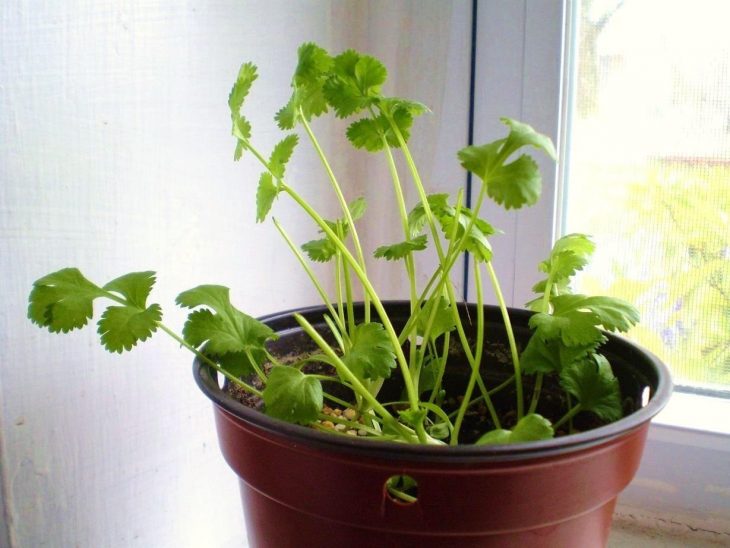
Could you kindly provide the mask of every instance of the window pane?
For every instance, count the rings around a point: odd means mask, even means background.
[[[598,246],[594,263],[576,281],[577,289],[587,292],[601,292],[629,299],[640,307],[643,322],[630,335],[670,364],[678,384],[730,389],[730,114],[730,39],[727,33],[730,3],[724,0],[669,1],[631,0],[583,0],[578,18],[577,69],[571,116],[563,231],[592,233]]]

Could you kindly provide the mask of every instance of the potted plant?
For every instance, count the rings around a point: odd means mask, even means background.
[[[242,106],[258,72],[252,63],[243,63],[229,97],[237,161],[246,153],[263,168],[256,193],[257,221],[265,221],[276,199],[292,199],[309,215],[323,237],[298,245],[275,218],[274,224],[322,298],[323,305],[254,319],[231,304],[227,287],[206,284],[180,293],[176,304],[191,310],[180,335],[162,323],[162,307],[147,302],[156,277],[153,272],[133,272],[100,287],[71,267],[37,279],[30,295],[28,318],[53,332],[67,332],[87,325],[97,298],[111,301],[97,322],[102,344],[111,352],[124,352],[161,330],[195,355],[195,381],[213,401],[221,449],[239,477],[252,546],[598,546],[605,543],[617,494],[629,483],[638,466],[650,419],[667,402],[672,386],[665,366],[639,347],[609,332],[625,332],[639,320],[633,305],[611,297],[571,293],[569,279],[586,265],[595,246],[587,236],[573,233],[558,240],[547,258],[537,266],[545,278],[534,286],[536,297],[523,311],[507,308],[493,266],[489,237],[498,232],[480,214],[487,198],[511,210],[534,204],[540,195],[541,175],[527,148],[555,158],[552,141],[526,124],[505,117],[506,135],[494,142],[458,151],[460,164],[482,181],[473,207],[467,207],[463,195],[429,194],[407,146],[414,119],[429,111],[421,102],[382,95],[387,69],[375,58],[350,50],[335,56],[308,42],[299,48],[290,101],[275,115],[280,129],[302,133],[317,152],[342,212],[338,219],[324,219],[285,178],[286,165],[299,141],[299,133],[288,133],[268,155],[256,148]],[[400,262],[408,282],[408,301],[382,301],[367,274],[369,261],[358,236],[357,221],[367,213],[363,198],[349,202],[310,126],[311,119],[331,111],[339,118],[355,117],[345,133],[353,146],[386,156],[403,240],[373,250],[375,259]],[[475,281],[476,303],[459,303],[449,274],[466,252]],[[426,285],[418,286],[414,256],[431,246],[438,262]],[[420,200],[409,208],[404,199],[402,174],[393,156],[401,154]],[[335,295],[328,294],[309,262],[328,262],[333,270]],[[484,305],[484,287],[492,286],[498,306]]]

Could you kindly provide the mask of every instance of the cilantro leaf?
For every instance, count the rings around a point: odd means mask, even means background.
[[[267,415],[293,423],[308,424],[316,420],[323,406],[323,393],[320,381],[311,375],[306,375],[294,367],[282,366],[274,366],[267,380],[266,386],[263,392],[264,410]]]
[[[269,167],[273,176],[278,179],[283,179],[286,165],[291,157],[294,149],[298,142],[298,136],[295,134],[290,134],[280,141],[277,144],[272,151],[269,162]]]
[[[239,114],[244,101],[250,90],[251,86],[258,76],[257,71],[257,67],[253,64],[248,62],[241,65],[235,82],[229,94],[228,103],[232,114]]]
[[[348,205],[350,212],[353,221],[357,221],[363,217],[366,211],[367,207],[367,203],[365,197],[358,197],[349,204]],[[342,222],[346,223],[346,219],[342,219]]]
[[[384,135],[384,129],[382,125],[382,119],[379,117],[374,119],[370,118],[364,118],[354,122],[347,128],[346,135],[349,141],[357,148],[361,149],[363,148],[371,152],[375,152],[380,150],[384,147],[382,139]]]
[[[509,137],[479,146],[469,146],[459,151],[458,156],[463,167],[478,176],[487,186],[487,193],[494,201],[508,209],[534,204],[539,197],[541,190],[541,177],[536,163],[527,155],[522,155],[510,163],[504,164],[512,154],[524,146],[531,146],[542,150],[554,159],[555,151],[549,138],[536,132],[528,125],[506,118],[501,119],[510,129]]]
[[[120,353],[126,350],[131,350],[138,342],[147,340],[157,329],[157,324],[162,320],[162,312],[160,306],[155,303],[145,309],[141,310],[136,306],[109,306],[103,314],[98,323],[98,332],[101,337],[101,342],[108,351]]]
[[[488,236],[495,234],[497,231],[488,223],[482,219],[476,218],[472,224],[473,211],[467,208],[461,208],[457,219],[455,207],[438,208],[435,213],[441,225],[443,233],[447,240],[451,239],[453,231],[454,223],[458,223],[456,229],[455,237],[457,241],[461,240],[470,224],[471,228],[464,244],[464,249],[468,251],[484,262],[491,260],[492,254],[492,250],[491,245],[488,240]]]
[[[279,193],[279,189],[273,181],[272,175],[267,172],[263,172],[260,177],[256,196],[257,210],[256,221],[260,223],[264,221],[273,204],[273,202]]]
[[[518,149],[524,146],[531,146],[545,152],[551,159],[555,160],[557,155],[553,144],[550,138],[535,131],[530,125],[505,117],[499,119],[511,129],[503,148],[503,153],[508,156]]]
[[[380,87],[386,81],[387,71],[382,63],[375,58],[367,55],[363,55],[353,50],[347,50],[334,58],[333,70],[323,87],[324,94],[328,103],[334,110],[337,117],[344,118],[374,103],[380,94]]]
[[[538,414],[533,413],[526,415],[521,419],[517,423],[512,430],[498,429],[488,432],[479,438],[477,445],[516,443],[549,439],[554,436],[554,431],[549,420]]]
[[[203,353],[215,360],[225,370],[232,375],[239,378],[245,378],[255,373],[254,366],[249,358],[248,353],[256,361],[256,365],[264,363],[267,358],[265,352],[259,349],[253,349],[248,352],[231,352],[221,355],[215,355],[209,352],[207,348],[203,346]]]
[[[312,240],[301,245],[301,248],[313,262],[328,262],[337,254],[337,248],[333,242],[327,237],[322,239]]]
[[[298,48],[298,63],[292,81],[293,93],[287,104],[277,112],[275,119],[281,129],[291,129],[299,122],[300,110],[307,120],[327,112],[327,104],[322,88],[325,81],[330,72],[332,64],[332,59],[324,49],[313,43],[305,43]]]
[[[591,296],[566,294],[554,297],[552,301],[556,315],[567,316],[584,311],[589,311],[597,317],[600,324],[607,330],[625,332],[639,321],[639,313],[632,305],[620,299],[606,296]]]
[[[609,363],[603,355],[593,354],[590,358],[576,362],[563,369],[560,376],[560,382],[564,389],[576,397],[583,410],[590,411],[607,421],[615,421],[623,416],[619,383],[612,371]]]
[[[422,231],[427,221],[425,209],[422,203],[418,203],[408,214],[408,224],[411,238],[418,236]],[[449,207],[448,200],[449,195],[445,193],[433,194],[427,196],[427,201],[432,212],[437,218],[441,215],[442,211],[446,211]]]
[[[66,268],[47,275],[34,282],[29,298],[28,318],[39,326],[46,327],[52,332],[67,332],[85,326],[93,315],[93,299],[106,295],[104,291],[85,278],[77,268]]]
[[[342,359],[349,369],[360,379],[371,379],[388,378],[391,373],[391,369],[395,367],[395,353],[391,342],[385,329],[382,324],[375,322],[358,324],[351,336],[352,345],[345,353]]]
[[[154,271],[149,271],[130,273],[117,278],[106,284],[103,289],[121,294],[129,303],[141,309],[146,308],[146,301],[156,280]]]
[[[443,297],[436,299],[431,299],[426,302],[418,318],[418,322],[417,331],[419,335],[424,335],[426,330],[429,318],[433,312],[435,314],[431,326],[429,333],[429,339],[434,340],[445,333],[454,330],[456,326],[453,317],[452,309],[449,300]]]
[[[276,337],[274,331],[264,324],[235,308],[230,302],[228,287],[213,285],[202,285],[177,295],[176,303],[185,308],[208,307],[190,313],[183,330],[183,337],[191,346],[199,347],[206,342],[206,350],[213,355],[221,355],[232,352],[263,350],[265,342]]]
[[[418,236],[410,240],[385,246],[381,246],[376,249],[374,253],[374,258],[384,258],[387,260],[398,260],[403,258],[411,252],[423,250],[427,248],[427,236],[425,235]]]
[[[548,258],[539,264],[539,270],[548,274],[548,278],[539,282],[532,288],[535,293],[544,293],[549,279],[553,285],[551,289],[551,294],[562,293],[567,287],[569,280],[577,271],[581,270],[588,264],[590,257],[595,249],[595,245],[588,236],[578,233],[565,235],[556,241]]]
[[[384,148],[383,137],[388,145],[395,148],[400,148],[400,143],[388,119],[388,115],[406,142],[410,136],[410,130],[415,116],[428,112],[428,108],[420,103],[396,98],[381,99],[378,104],[382,113],[374,118],[366,118],[353,122],[348,128],[346,133],[349,141],[357,148],[363,148],[371,152],[375,152]]]
[[[563,368],[595,352],[600,345],[606,342],[607,338],[603,335],[584,345],[575,345],[567,346],[560,339],[544,340],[539,333],[534,333],[520,356],[520,363],[523,370],[526,374],[533,374],[539,372],[546,373],[555,372],[560,373]]]

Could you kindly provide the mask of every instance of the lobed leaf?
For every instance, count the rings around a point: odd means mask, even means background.
[[[424,336],[431,314],[434,314],[429,333],[429,338],[433,340],[457,327],[453,317],[453,312],[449,300],[443,297],[429,299],[424,305],[418,319],[417,330],[418,334]]]
[[[312,240],[301,245],[301,248],[313,262],[329,262],[337,253],[337,248],[333,242],[327,237],[322,239]]]
[[[85,278],[77,268],[66,268],[44,276],[35,282],[29,297],[28,318],[39,326],[46,327],[52,332],[66,332],[85,326],[93,315],[93,299],[106,295],[104,291]]]
[[[425,235],[418,236],[410,240],[385,246],[381,246],[376,249],[374,253],[374,258],[384,258],[387,260],[397,260],[402,259],[410,253],[426,249],[427,245],[427,236]]]
[[[544,440],[554,438],[554,431],[552,425],[549,420],[538,414],[532,413],[525,416],[521,419],[517,423],[512,430],[500,429],[496,429],[486,433],[477,440],[476,445],[487,445],[515,443]]]
[[[601,354],[594,354],[590,357],[574,363],[562,370],[560,377],[560,381],[563,388],[577,398],[583,410],[590,411],[607,421],[614,421],[620,419],[623,415],[619,382],[612,372],[609,362]]]
[[[260,223],[264,221],[270,210],[276,197],[279,193],[279,189],[273,181],[272,175],[267,172],[263,172],[260,177],[256,196],[257,210],[256,221]]]
[[[101,342],[108,351],[121,353],[126,350],[131,350],[138,342],[147,340],[157,329],[157,324],[162,320],[162,312],[160,306],[152,303],[148,308],[141,310],[135,306],[111,306],[106,309],[98,323],[98,332],[101,337]]]
[[[373,379],[388,378],[395,365],[395,352],[393,346],[383,325],[377,322],[370,322],[357,325],[354,331],[350,336],[352,345],[345,353],[342,359],[349,369],[360,379]]]
[[[271,154],[269,161],[269,167],[272,174],[276,179],[283,179],[284,177],[286,165],[292,156],[294,149],[298,143],[298,136],[295,134],[288,135],[276,144]]]
[[[332,72],[323,86],[323,92],[328,104],[333,108],[337,117],[344,118],[375,103],[380,94],[380,87],[386,81],[387,71],[382,63],[374,57],[363,55],[353,50],[347,50],[335,57]]]
[[[121,294],[129,303],[140,309],[146,309],[146,301],[156,280],[155,272],[151,271],[129,273],[117,278],[106,284],[103,289]]]
[[[235,308],[230,302],[228,287],[213,285],[202,285],[179,294],[176,300],[178,305],[188,308],[207,307],[190,313],[183,330],[183,337],[191,346],[199,347],[204,344],[208,352],[214,355],[221,355],[231,352],[238,352],[263,350],[266,341],[276,337],[274,331],[264,324]]]
[[[248,62],[241,65],[235,82],[229,94],[228,103],[233,117],[237,119],[244,101],[248,94],[253,83],[258,78],[257,67],[253,64]]]
[[[320,381],[311,375],[306,375],[294,367],[280,366],[274,366],[269,375],[263,394],[264,410],[267,415],[290,422],[306,425],[316,420],[323,406],[323,393]]]

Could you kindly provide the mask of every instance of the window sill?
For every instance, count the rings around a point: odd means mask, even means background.
[[[632,548],[638,546],[645,548],[674,548],[727,546],[730,541],[730,532],[714,531],[695,526],[673,518],[656,516],[643,511],[619,505],[614,515],[614,520],[608,543],[608,548]]]

